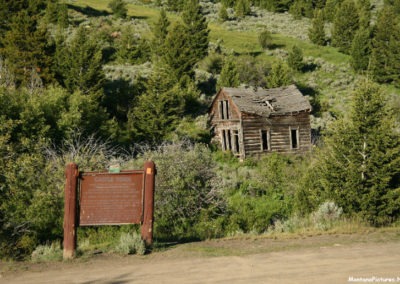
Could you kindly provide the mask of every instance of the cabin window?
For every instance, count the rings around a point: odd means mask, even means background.
[[[226,137],[226,131],[224,130],[221,131],[222,141],[222,148],[224,151],[227,150]]]
[[[240,152],[239,135],[239,131],[237,130],[223,129],[225,130],[221,130],[222,144],[222,149],[225,151],[231,150],[234,153],[238,153]]]
[[[231,141],[232,139],[231,130],[227,130],[227,140],[226,138],[227,142],[227,146],[228,150],[232,150],[232,141]]]
[[[238,130],[233,130],[233,147],[234,145],[233,151],[234,153],[238,153],[240,152],[239,143],[239,134]]]
[[[229,112],[229,105],[227,100],[223,100],[219,101],[219,107],[220,117],[222,120],[231,118],[230,117]]]
[[[269,151],[270,149],[270,134],[268,130],[261,130],[261,150],[264,151]]]
[[[290,131],[290,137],[291,145],[291,149],[298,149],[299,147],[299,132],[298,128],[291,128]]]

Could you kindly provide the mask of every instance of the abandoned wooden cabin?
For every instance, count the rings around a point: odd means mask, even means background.
[[[215,140],[219,141],[224,151],[231,151],[237,156],[242,159],[248,156],[271,152],[296,153],[303,153],[309,151],[311,147],[311,135],[310,116],[311,106],[308,100],[302,94],[294,84],[290,86],[270,89],[263,89],[259,88],[255,90],[247,88],[222,88],[217,94],[213,101],[209,111],[209,117]]]

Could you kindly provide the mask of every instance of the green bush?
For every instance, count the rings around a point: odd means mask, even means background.
[[[135,254],[144,255],[146,251],[145,243],[144,242],[141,238],[140,234],[134,233],[122,233],[120,237],[119,242],[115,247],[115,251],[118,253],[125,255],[131,254]]]
[[[50,244],[52,245],[41,245],[37,246],[35,250],[32,252],[31,257],[31,261],[36,262],[58,261],[62,260],[63,254],[63,252],[59,244],[55,243]]]
[[[198,238],[197,232],[195,227],[201,222],[207,222],[222,213],[224,209],[224,201],[220,189],[219,182],[214,170],[215,166],[210,150],[206,145],[200,144],[194,144],[187,142],[176,142],[172,144],[165,144],[158,147],[152,151],[147,151],[140,156],[144,159],[150,159],[154,161],[157,167],[155,201],[155,228],[154,235],[158,238],[176,239],[191,238]]]

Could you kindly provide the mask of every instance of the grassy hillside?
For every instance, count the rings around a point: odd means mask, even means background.
[[[348,95],[355,87],[360,76],[352,71],[349,63],[350,57],[329,46],[323,47],[312,44],[308,39],[307,33],[310,25],[310,20],[305,18],[297,21],[289,14],[277,14],[253,8],[252,15],[239,21],[233,20],[222,23],[218,21],[218,14],[219,4],[210,3],[203,6],[209,21],[211,43],[218,43],[227,53],[233,53],[240,58],[249,55],[254,57],[257,62],[265,62],[270,64],[278,58],[285,60],[292,47],[296,45],[302,49],[306,63],[310,67],[308,72],[294,74],[295,82],[306,87],[305,95],[318,96],[320,112],[317,116],[329,116],[323,113],[327,111],[336,115],[345,114],[348,106]],[[159,14],[159,9],[150,4],[143,4],[144,1],[128,1],[128,13],[135,23],[139,22],[147,27],[141,33],[146,37],[151,36],[151,27],[157,21]],[[77,0],[70,3],[83,8],[88,7],[100,11],[110,11],[108,7],[109,0]],[[258,34],[265,29],[271,30],[273,39],[273,48],[263,50],[258,41]],[[108,66],[110,72],[131,73],[134,67]],[[399,90],[390,86],[384,86],[394,99],[394,104],[399,105],[398,100]],[[167,13],[170,21],[176,21],[179,17],[173,13]],[[319,118],[314,121],[314,128],[326,123]],[[328,25],[325,32],[330,33]],[[234,11],[229,11],[232,17]],[[380,6],[380,1],[375,5]]]

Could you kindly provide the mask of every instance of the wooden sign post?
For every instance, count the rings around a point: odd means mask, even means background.
[[[64,224],[64,259],[68,259],[74,257],[76,246],[76,226],[83,226],[115,225],[130,224],[141,224],[141,236],[147,245],[151,245],[153,240],[154,198],[155,176],[155,166],[154,162],[149,161],[145,163],[143,170],[122,171],[118,173],[100,172],[82,172],[78,173],[78,167],[74,164],[67,165],[66,174]],[[77,204],[79,200],[79,210],[77,210]]]
[[[64,231],[63,252],[63,258],[68,259],[73,258],[75,254],[76,244],[76,225],[77,217],[76,219],[77,195],[77,183],[79,174],[77,165],[73,163],[69,163],[66,168],[65,198],[64,209],[64,223],[63,227]]]

